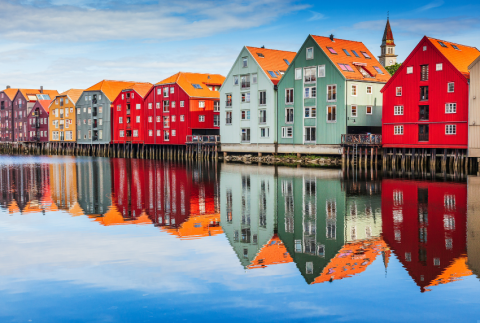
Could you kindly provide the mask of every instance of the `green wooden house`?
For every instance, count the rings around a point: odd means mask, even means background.
[[[381,134],[382,104],[382,95],[380,91],[383,86],[389,79],[390,75],[362,42],[337,39],[332,36],[328,37],[309,35],[291,63],[278,85],[278,102],[277,106],[278,122],[277,126],[278,140],[278,153],[285,153],[339,154],[342,134],[364,134],[368,133]]]

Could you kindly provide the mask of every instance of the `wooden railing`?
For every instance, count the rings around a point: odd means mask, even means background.
[[[220,136],[218,135],[187,135],[186,142],[189,143],[211,143],[213,144],[220,143]]]
[[[342,134],[341,137],[341,144],[350,144],[371,145],[381,145],[382,143],[382,137],[381,135],[371,134]]]

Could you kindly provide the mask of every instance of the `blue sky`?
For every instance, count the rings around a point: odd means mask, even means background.
[[[112,1],[24,0],[0,0],[0,89],[9,84],[13,87],[36,88],[42,85],[46,88],[62,91],[72,88],[86,88],[103,79],[112,79],[157,82],[179,71],[185,71],[227,74],[242,46],[247,45],[296,51],[309,34],[326,35],[332,33],[339,38],[363,41],[373,53],[378,55],[387,13],[389,11],[399,59],[403,61],[423,35],[427,35],[480,48],[480,3],[473,1],[452,2],[440,1],[407,1],[397,2],[373,1],[363,3],[356,1],[326,2],[284,0],[176,1],[143,1],[121,0]]]

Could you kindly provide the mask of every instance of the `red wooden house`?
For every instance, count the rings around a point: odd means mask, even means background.
[[[468,142],[468,106],[469,74],[468,67],[480,54],[476,48],[436,39],[425,36],[419,43],[398,70],[382,89],[383,100],[382,140],[384,148],[429,148],[466,149]]]
[[[215,74],[204,74],[180,72],[154,85],[145,98],[145,113],[147,118],[145,138],[145,144],[185,145],[187,135],[219,135],[220,122],[219,117],[220,107],[219,100],[220,96],[219,89],[226,77]]]
[[[151,83],[137,83],[122,90],[122,91],[112,103],[113,110],[112,112],[113,128],[112,143],[144,143],[146,122],[144,100],[145,96],[153,86]]]
[[[27,126],[27,137],[25,141],[30,142],[49,142],[49,107],[52,101],[53,100],[37,100],[28,115],[26,120]]]
[[[422,291],[426,291],[431,286],[451,282],[469,273],[465,265],[466,261],[466,241],[467,185],[463,183],[456,183],[413,181],[389,179],[384,179],[382,183],[382,230],[384,239]]]

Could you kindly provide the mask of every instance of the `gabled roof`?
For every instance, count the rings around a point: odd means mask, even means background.
[[[382,45],[395,45],[394,42],[393,34],[390,25],[388,17],[382,40]]]
[[[110,101],[114,101],[115,99],[124,88],[130,87],[138,83],[139,82],[122,81],[106,80],[102,80],[102,81],[86,89],[85,91],[101,91]]]
[[[172,84],[177,83],[190,97],[213,98],[220,98],[220,91],[210,91],[207,85],[221,86],[225,80],[224,76],[217,74],[208,74],[194,73],[180,72],[175,74],[160,82],[155,84],[156,85]],[[195,88],[192,84],[197,84],[202,88]]]
[[[133,90],[137,93],[143,98],[145,98],[146,95],[152,87],[154,85],[150,83],[135,83],[134,85],[124,88],[123,91],[128,90]]]
[[[461,255],[461,257],[454,259],[448,267],[439,275],[424,288],[422,286],[422,291],[428,291],[427,287],[431,287],[456,281],[461,280],[461,277],[469,276],[473,274],[471,270],[467,267],[467,257]]]
[[[52,99],[56,97],[59,94],[57,90],[45,90],[41,91],[40,89],[18,89],[19,93],[20,91],[24,97],[29,101],[37,101],[37,99],[36,95],[39,94],[45,94],[49,95],[50,99]],[[29,97],[30,95],[31,97],[31,98]]]
[[[330,59],[347,80],[360,80],[374,82],[380,82],[385,83],[390,79],[390,75],[374,56],[362,42],[338,39],[334,38],[333,42],[329,37],[311,35],[322,50]],[[353,71],[343,71],[338,64],[349,64]],[[356,66],[366,69],[372,77],[364,77],[363,75]],[[327,47],[331,47],[337,54],[332,54]],[[378,73],[374,67],[379,68],[383,74]],[[363,52],[367,53],[370,58],[366,58],[362,53]],[[348,56],[344,51],[344,49],[348,51],[351,56]],[[360,57],[358,57],[351,51],[355,51]]]
[[[37,103],[39,103],[44,109],[48,114],[49,112],[49,107],[52,101],[53,103],[53,100],[52,100],[38,100]]]
[[[68,97],[74,104],[77,102],[84,90],[78,89],[70,89],[62,93],[57,96],[58,97],[68,96]]]
[[[468,69],[469,68],[470,71],[476,63],[477,64],[480,60],[480,55],[469,65]]]
[[[247,268],[249,269],[262,268],[272,265],[278,264],[289,263],[293,261],[284,244],[277,234],[274,234],[268,243],[263,246],[257,254],[255,258]]]
[[[458,70],[461,73],[468,79],[470,78],[470,75],[468,67],[480,54],[480,52],[477,48],[459,44],[441,40],[431,37],[427,37],[430,42],[444,55],[446,59],[450,61]],[[444,44],[447,47],[443,47],[440,42]],[[453,47],[452,45],[456,46],[458,50]]]
[[[16,95],[18,91],[18,89],[9,88],[4,90],[1,92],[5,93],[10,100],[13,100]]]
[[[277,85],[283,75],[279,71],[285,72],[290,65],[285,62],[285,58],[290,63],[293,61],[296,55],[296,52],[286,51],[271,49],[261,48],[246,46],[246,48],[250,53],[257,63],[263,70],[272,83]],[[269,73],[270,71],[274,73],[276,77],[274,77]]]
[[[220,223],[220,214],[216,213],[215,214],[195,215],[191,216],[184,222],[178,228],[165,226],[161,228],[161,231],[167,232],[169,234],[173,235],[182,240],[189,240],[198,239],[209,236],[214,236],[223,233],[223,230],[219,223]]]

